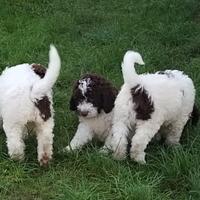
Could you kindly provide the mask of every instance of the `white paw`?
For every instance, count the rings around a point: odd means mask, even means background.
[[[69,145],[67,146],[64,148],[63,147],[63,152],[67,152],[65,153],[69,152],[72,152],[73,151],[71,147]]]
[[[131,159],[132,159],[136,161],[137,163],[142,164],[146,164],[145,157],[145,152],[138,153],[137,151],[137,153],[133,152],[132,151],[130,155]]]
[[[114,140],[112,141],[111,146],[113,154],[114,159],[118,160],[122,160],[126,159],[127,147],[127,140],[122,140],[125,138],[121,139],[118,141],[119,140]]]
[[[122,147],[123,146],[119,147],[119,145],[117,149],[115,149],[115,152],[114,150],[113,155],[114,159],[118,160],[122,160],[126,159],[126,148]]]
[[[180,146],[181,145],[180,142],[179,142],[172,140],[166,139],[165,144],[169,146]]]
[[[126,158],[126,154],[120,152],[117,152],[113,153],[113,158],[116,160],[125,160]]]
[[[105,146],[104,145],[101,149],[100,147],[99,153],[104,154],[108,154],[110,151],[110,149]]]
[[[9,154],[11,158],[11,159],[16,160],[20,160],[18,161],[23,160],[24,160],[24,152],[23,147],[19,146],[21,147],[17,148],[9,149]]]
[[[154,139],[157,141],[161,141],[162,137],[160,133],[158,133],[154,136],[153,140]]]
[[[20,161],[24,160],[24,153],[19,152],[15,152],[15,153],[10,154],[11,159]]]

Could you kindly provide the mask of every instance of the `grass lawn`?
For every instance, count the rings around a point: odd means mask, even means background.
[[[78,119],[69,109],[69,100],[74,80],[78,79],[82,73],[95,72],[101,74],[111,80],[118,88],[123,83],[120,66],[124,52],[130,48],[139,51],[143,57],[146,65],[138,69],[139,73],[168,69],[176,69],[183,70],[193,78],[197,91],[196,101],[199,106],[200,90],[200,0],[89,0],[0,0],[0,67],[1,71],[7,66],[26,62],[48,64],[49,43],[55,43],[60,53],[62,61],[62,71],[54,90],[54,102],[56,113],[55,119],[56,121],[54,143],[54,159],[51,165],[46,169],[39,167],[36,158],[36,142],[35,137],[29,137],[26,142],[26,161],[19,163],[8,159],[5,134],[1,130],[0,139],[0,200],[47,200],[54,199],[58,200],[115,199],[120,200],[124,199],[137,200],[200,200],[200,126],[193,127],[189,126],[185,128],[181,142],[182,147],[171,149],[159,144],[151,144],[147,150],[147,163],[144,167],[129,160],[121,162],[113,160],[111,156],[105,156],[98,154],[98,144],[88,145],[83,151],[64,155],[58,151],[67,145],[76,130]]]

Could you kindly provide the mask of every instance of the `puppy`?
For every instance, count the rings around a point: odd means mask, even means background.
[[[113,126],[111,132],[113,136],[111,144],[114,153],[114,157],[118,159],[124,159],[126,155],[127,138],[131,130],[135,129],[135,132],[132,138],[131,142],[130,157],[140,163],[145,163],[145,150],[148,144],[162,126],[163,134],[165,141],[168,145],[178,145],[184,127],[193,112],[195,115],[195,108],[193,111],[195,95],[195,89],[192,80],[182,72],[177,70],[167,70],[163,72],[158,72],[154,74],[146,74],[138,75],[134,68],[134,62],[143,65],[144,63],[140,54],[129,50],[124,57],[122,65],[122,70],[124,81],[124,83],[116,99],[114,109]]]
[[[79,149],[81,148],[95,137],[101,141],[105,141],[105,144],[102,150],[103,151],[107,149],[107,144],[110,144],[109,139],[110,141],[110,135],[109,137],[112,122],[114,102],[118,92],[116,88],[112,84],[102,77],[96,75],[88,74],[77,81],[74,87],[72,96],[70,102],[70,109],[76,112],[79,118],[79,124],[75,135],[68,146],[65,149],[66,151]]]
[[[55,47],[51,44],[49,54],[49,64],[47,70],[39,64],[22,64],[7,68],[3,71],[0,77],[0,115],[3,121],[3,126],[7,139],[8,152],[11,158],[16,160],[20,160],[24,158],[24,153],[25,145],[23,139],[27,132],[26,126],[34,125],[37,137],[38,145],[37,149],[38,153],[38,160],[41,165],[46,165],[52,157],[52,152],[54,120],[53,115],[54,115],[52,97],[52,88],[58,78],[61,64],[58,53]]]

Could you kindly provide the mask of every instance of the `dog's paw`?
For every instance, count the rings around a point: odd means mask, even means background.
[[[44,167],[48,166],[50,159],[51,161],[51,156],[49,156],[46,152],[42,154],[42,156],[39,161],[40,165],[40,166],[44,166]]]
[[[121,140],[119,141],[115,139],[115,140],[112,141],[111,145],[111,149],[113,153],[113,158],[117,160],[122,160],[126,159],[127,153],[127,141]]]
[[[100,148],[99,153],[102,154],[109,154],[111,150],[107,147],[106,146],[102,146],[104,147]]]
[[[71,147],[69,145],[65,147],[65,149],[64,147],[62,151],[65,153],[68,153],[73,151]]]
[[[10,154],[10,158],[13,160],[18,161],[23,161],[24,159],[24,154],[22,153],[15,153],[17,152]]]
[[[113,152],[113,158],[116,160],[125,160],[126,158],[126,150],[124,150],[120,148],[119,150],[119,148],[117,149]]]
[[[142,164],[146,164],[145,157],[145,152],[138,153],[132,152],[130,154],[131,159],[135,160],[137,163]]]
[[[157,133],[154,137],[153,140],[157,141],[161,141],[162,137],[161,133]]]
[[[24,151],[22,147],[20,145],[20,148],[15,148],[9,149],[9,152],[8,152],[10,156],[11,159],[14,160],[19,161],[23,161],[24,159]]]
[[[166,145],[169,146],[173,146],[177,147],[181,145],[180,143],[174,140],[168,139],[166,139],[165,142]]]

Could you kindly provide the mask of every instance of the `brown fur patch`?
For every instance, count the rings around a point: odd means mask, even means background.
[[[74,87],[72,96],[70,102],[70,109],[74,111],[76,111],[78,106],[81,102],[85,100],[86,102],[90,103],[95,107],[97,108],[99,113],[103,110],[107,113],[111,112],[114,106],[114,102],[118,93],[118,91],[109,81],[102,77],[98,75],[92,74],[85,74],[81,79],[77,81]],[[79,88],[80,81],[85,80],[87,79],[91,80],[90,81],[90,83],[87,88],[87,91],[84,96]]]
[[[41,118],[45,121],[48,120],[51,116],[50,102],[47,96],[44,96],[41,100],[37,100],[37,103],[36,101],[35,106],[39,109]]]
[[[45,152],[40,160],[40,165],[46,167],[47,167],[50,160],[50,159],[46,152]]]
[[[32,64],[32,68],[35,73],[39,76],[41,77],[39,78],[43,78],[45,76],[46,70],[46,69],[43,65],[39,64]]]
[[[139,85],[136,85],[135,87],[131,89],[131,92],[134,105],[135,103],[135,108],[134,108],[136,112],[136,119],[145,120],[147,120],[151,118],[151,113],[155,112],[154,111],[154,107],[153,103],[148,95],[147,91]]]

